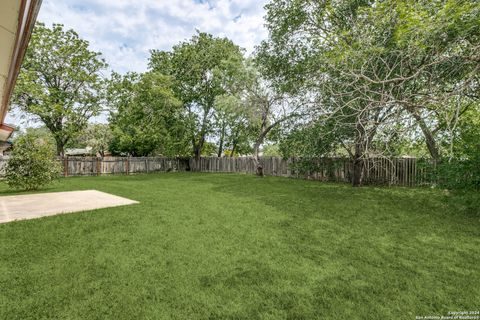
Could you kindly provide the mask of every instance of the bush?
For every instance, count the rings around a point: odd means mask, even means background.
[[[11,188],[26,190],[35,190],[48,184],[58,177],[61,169],[56,157],[55,149],[51,142],[41,138],[36,134],[28,133],[15,140],[13,150],[7,163],[5,177],[8,184]]]
[[[480,190],[480,157],[473,157],[468,159],[453,159],[449,161],[446,159],[440,162],[437,167],[436,175],[439,186],[448,189]]]

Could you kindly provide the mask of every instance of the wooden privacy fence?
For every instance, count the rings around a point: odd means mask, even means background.
[[[385,185],[414,186],[431,185],[434,181],[435,163],[428,159],[406,158],[369,158],[364,160],[362,171],[362,184]],[[293,158],[285,159],[278,157],[262,157],[260,161],[265,175],[291,177],[323,181],[341,182],[350,183],[353,172],[353,165],[351,159],[345,158]],[[255,174],[256,168],[253,158],[248,157],[232,158],[205,157],[198,160],[190,159],[190,167],[192,171],[207,172],[233,172]]]
[[[189,158],[183,158],[149,157],[107,157],[103,158],[93,157],[65,157],[58,160],[62,168],[62,174],[65,176],[83,176],[109,174],[125,174],[157,172],[184,171],[189,170]],[[4,176],[8,157],[0,158],[0,177]]]
[[[103,174],[127,174],[140,173],[159,172],[182,171],[187,171],[189,164],[189,159],[187,158],[144,157],[107,157],[103,158],[91,157],[67,157],[59,160],[62,164],[64,176],[100,175]]]
[[[69,157],[58,160],[62,165],[64,176],[77,176],[111,174],[127,174],[157,172],[184,171],[238,173],[255,174],[256,168],[253,158],[249,157],[203,157],[198,160],[190,158],[142,157],[107,157],[103,158],[91,157]],[[418,186],[429,185],[435,182],[435,176],[436,166],[434,162],[428,159],[406,158],[369,158],[364,161],[362,169],[362,183],[374,185]],[[350,183],[353,171],[352,161],[347,158],[293,158],[285,159],[278,157],[262,157],[260,161],[265,175],[301,178],[314,180]],[[4,176],[4,170],[7,158],[0,158],[0,176]]]

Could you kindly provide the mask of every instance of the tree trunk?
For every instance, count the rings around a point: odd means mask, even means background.
[[[196,160],[199,160],[201,156],[201,151],[202,151],[199,145],[195,145],[194,152],[194,156]]]
[[[192,135],[192,140],[194,155],[195,159],[198,160],[200,159],[204,144],[205,140],[207,125],[207,120],[211,107],[208,107],[208,108],[204,110],[204,113],[202,121],[202,125],[198,135],[198,143],[197,143],[195,138],[195,134]]]
[[[352,182],[352,186],[355,187],[361,186],[362,181],[362,177],[363,161],[362,156],[358,154],[356,151],[354,156],[353,163],[353,171]]]
[[[220,137],[219,146],[217,154],[218,157],[221,157],[222,156],[224,140],[224,131],[222,128],[222,132]]]
[[[198,143],[194,143],[194,156],[196,160],[198,160],[200,159],[204,144],[205,140],[205,136],[202,132]]]
[[[357,120],[358,121],[356,127],[355,147],[353,161],[353,165],[352,186],[357,187],[361,186],[362,182],[363,160],[365,149],[365,129],[361,121]]]
[[[64,157],[65,155],[64,149],[64,145],[63,141],[60,141],[56,140],[56,145],[57,155],[61,157]]]
[[[232,148],[231,152],[230,157],[234,157],[235,152],[237,147],[237,142],[233,142]]]
[[[411,108],[407,108],[408,111],[413,117],[417,122],[425,138],[426,145],[429,152],[431,156],[435,161],[439,160],[440,156],[439,149],[432,132],[428,127],[424,120],[425,119],[422,119],[420,115]]]
[[[259,156],[259,149],[266,137],[271,130],[282,122],[292,117],[292,115],[283,118],[267,126],[267,114],[262,115],[262,122],[259,135],[254,145],[254,161],[256,168],[256,174],[263,177],[264,173],[263,172],[263,167],[260,161]]]
[[[218,145],[218,149],[217,156],[218,157],[220,158],[222,156],[223,148],[223,144],[225,141],[225,123],[222,123],[222,130],[220,132],[220,140]]]
[[[434,160],[438,160],[440,158],[440,154],[438,148],[438,147],[434,138],[433,135],[423,119],[419,119],[418,122],[423,134],[424,134],[426,144],[428,149],[431,156]]]
[[[263,169],[263,167],[260,161],[259,154],[259,150],[261,143],[262,145],[264,135],[261,135],[257,140],[254,145],[254,156],[253,158],[256,169],[256,175],[262,177],[264,176]]]

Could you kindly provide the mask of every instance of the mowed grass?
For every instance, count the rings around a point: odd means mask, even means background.
[[[130,176],[85,177],[63,179],[48,191],[95,189],[140,201],[135,205],[0,224],[0,319],[383,319],[410,319],[426,315],[446,315],[449,311],[478,310],[480,306],[480,217],[462,213],[442,190],[391,188],[354,188],[344,185],[272,177],[262,178],[247,175],[171,173]],[[10,194],[5,185],[0,185],[0,195]]]

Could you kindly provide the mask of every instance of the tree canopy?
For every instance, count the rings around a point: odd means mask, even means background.
[[[199,32],[188,41],[183,42],[173,47],[172,51],[164,51],[152,50],[149,65],[151,70],[172,77],[172,87],[176,97],[182,102],[187,119],[187,125],[193,153],[196,157],[200,156],[208,135],[214,131],[215,127],[214,121],[216,110],[215,98],[228,92],[231,78],[238,72],[238,64],[234,62],[243,60],[241,49],[230,40],[225,38],[217,38],[205,33]]]
[[[181,102],[174,96],[171,77],[152,72],[142,74],[130,73],[123,76],[114,73],[109,85],[108,100],[111,108],[110,121],[110,127],[112,131],[112,138],[109,148],[115,154],[127,154],[133,156],[147,156],[155,153],[169,156],[184,155],[186,148],[185,129],[181,106]]]
[[[266,21],[271,36],[258,48],[257,59],[263,73],[284,92],[297,93],[300,89],[308,90],[312,96],[318,116],[314,120],[317,124],[304,123],[305,127],[294,131],[297,136],[304,131],[304,143],[323,148],[326,140],[331,146],[335,141],[345,148],[355,161],[359,172],[364,158],[371,154],[384,154],[399,146],[391,143],[405,137],[412,139],[422,139],[431,157],[438,160],[445,155],[449,155],[449,148],[442,148],[443,144],[453,143],[457,125],[461,116],[467,115],[466,111],[478,102],[479,82],[479,44],[480,26],[478,22],[480,4],[475,1],[355,1],[351,0],[335,1],[305,1],[288,0],[271,2],[267,7]],[[308,133],[316,126],[318,135]],[[302,150],[314,151],[309,147]]]
[[[107,66],[100,53],[89,50],[89,42],[80,38],[74,30],[65,30],[61,24],[54,24],[50,28],[38,22],[34,29],[18,78],[13,97],[13,104],[21,110],[32,115],[46,126],[52,133],[56,142],[57,154],[63,155],[65,146],[77,136],[87,125],[90,118],[96,115],[101,111],[104,91],[104,80],[101,73]]]

